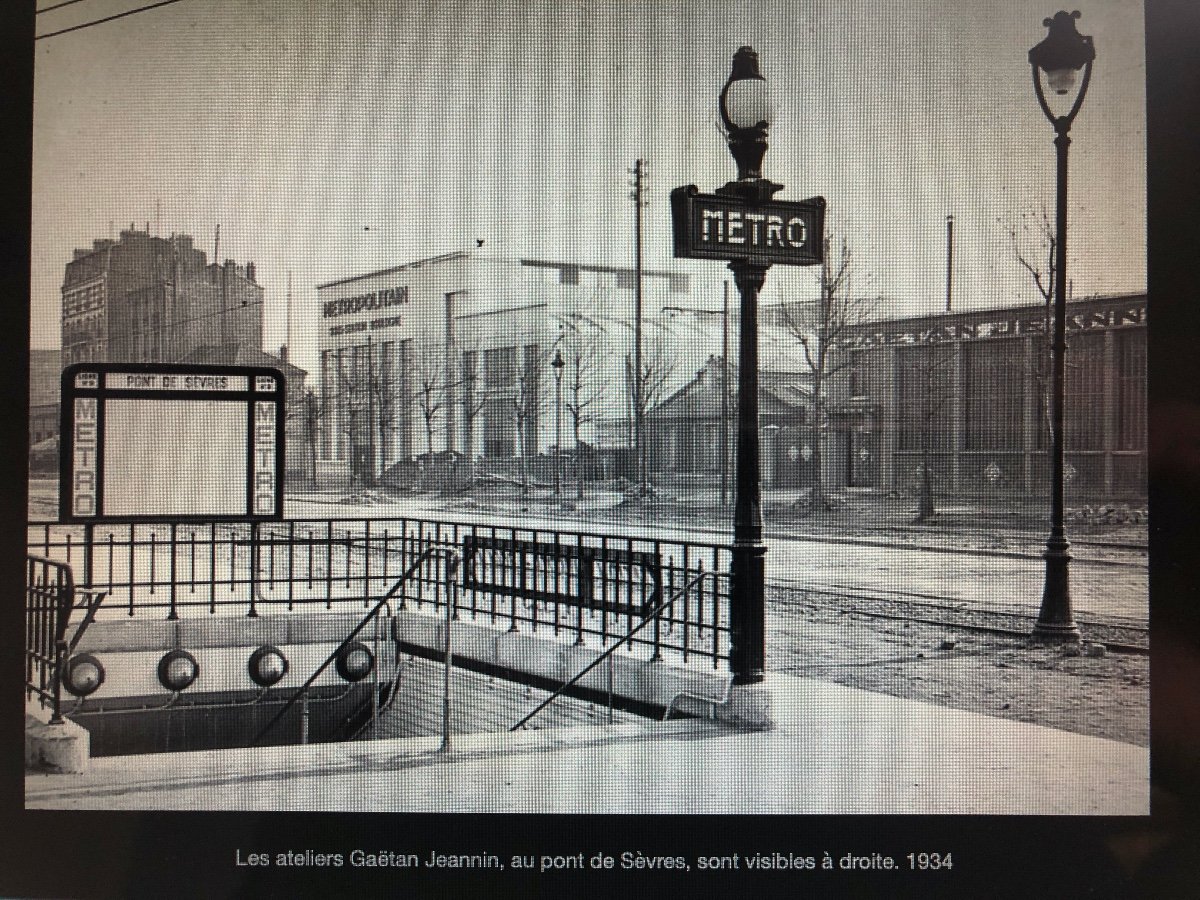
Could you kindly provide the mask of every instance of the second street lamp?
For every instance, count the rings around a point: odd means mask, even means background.
[[[1052,432],[1051,487],[1051,528],[1044,556],[1046,563],[1044,590],[1039,616],[1032,635],[1039,638],[1077,641],[1081,637],[1072,612],[1069,584],[1069,543],[1066,538],[1064,521],[1065,417],[1065,336],[1067,268],[1067,188],[1069,129],[1083,102],[1090,80],[1095,51],[1091,37],[1080,35],[1074,23],[1081,13],[1060,11],[1042,22],[1050,31],[1045,39],[1028,52],[1038,104],[1056,131],[1057,171],[1055,278],[1053,289],[1053,309],[1051,427]],[[1056,94],[1065,95],[1071,91],[1081,68],[1084,76],[1078,93],[1066,114],[1056,115],[1047,100],[1042,84],[1042,75]]]
[[[560,350],[557,349],[551,364],[554,371],[556,396],[555,421],[555,455],[554,459],[555,479],[555,496],[559,497],[561,493],[561,436],[562,378],[564,363]]]

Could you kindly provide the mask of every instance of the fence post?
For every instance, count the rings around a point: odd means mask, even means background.
[[[444,641],[444,688],[442,722],[442,741],[438,752],[449,752],[451,743],[450,736],[451,694],[451,670],[453,658],[451,636],[452,620],[452,611],[455,604],[454,594],[456,589],[454,582],[449,582],[448,587],[444,628],[445,632]]]
[[[49,724],[54,725],[62,724],[64,720],[61,711],[62,674],[67,658],[67,643],[65,639],[58,639],[55,644],[55,663],[52,679],[53,691],[52,708],[53,712]]]
[[[94,523],[88,522],[84,524],[84,569],[82,582],[84,586],[90,589],[93,585],[94,569],[94,561],[93,557],[94,545]]]
[[[257,522],[251,522],[250,527],[250,577],[249,581],[250,607],[247,617],[258,617],[256,606],[259,557],[259,531]],[[173,615],[169,618],[175,618],[173,609]]]

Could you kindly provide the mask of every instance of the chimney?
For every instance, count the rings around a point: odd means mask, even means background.
[[[255,263],[249,261],[246,265],[246,279],[254,284],[256,281],[255,277],[256,273]]]
[[[278,355],[281,361],[286,363],[288,360],[288,347],[286,343],[280,346]]]

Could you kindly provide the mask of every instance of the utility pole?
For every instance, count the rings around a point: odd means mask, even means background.
[[[946,216],[947,230],[947,271],[946,294],[946,313],[951,312],[952,306],[952,283],[953,261],[953,232],[954,216],[951,214]]]
[[[634,432],[636,464],[636,480],[640,490],[644,491],[647,482],[644,413],[642,347],[643,289],[642,268],[642,210],[645,204],[643,197],[643,182],[645,175],[645,161],[639,158],[635,162],[632,198],[635,205],[635,334],[633,390],[634,394]]]
[[[179,322],[178,305],[179,258],[178,243],[173,232],[171,239],[171,296],[169,341],[170,345],[168,358],[172,361],[179,360],[180,352],[178,326]]]
[[[292,271],[288,271],[285,317],[285,335],[289,358],[294,359],[294,353],[292,331]]]
[[[220,278],[220,294],[221,310],[219,316],[219,326],[220,344],[225,345],[227,338],[226,307],[226,289],[224,268],[220,264],[219,258],[220,224],[218,223],[215,229],[213,264],[217,267],[217,272]]]

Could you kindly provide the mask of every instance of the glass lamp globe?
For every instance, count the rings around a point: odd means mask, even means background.
[[[761,78],[744,78],[730,82],[725,91],[724,98],[725,110],[730,122],[737,128],[752,128],[763,122],[770,124],[772,113],[770,98],[767,83]]]
[[[1076,82],[1077,70],[1073,68],[1067,68],[1057,69],[1045,72],[1047,82],[1054,92],[1059,95],[1064,95],[1068,93],[1073,89]]]

